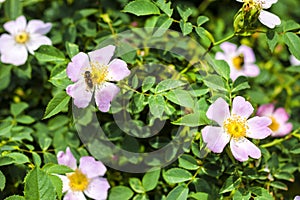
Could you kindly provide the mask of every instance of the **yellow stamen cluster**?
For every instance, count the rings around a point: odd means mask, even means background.
[[[91,72],[92,76],[92,80],[94,84],[99,85],[106,81],[108,73],[108,66],[102,65],[98,62],[91,62],[90,64],[92,69]]]
[[[246,135],[248,128],[246,119],[236,115],[232,115],[232,116],[225,120],[224,124],[223,125],[224,128],[226,133],[227,133],[232,137],[235,139],[246,136]]]
[[[73,192],[74,191],[83,191],[87,189],[89,182],[89,181],[85,174],[84,174],[78,169],[76,169],[75,172],[67,176],[69,180],[69,185]]]
[[[270,118],[272,121],[271,125],[269,125],[269,128],[273,131],[277,131],[279,129],[280,125],[276,120],[274,117],[270,117]]]
[[[26,32],[22,32],[18,33],[15,37],[15,41],[18,43],[22,44],[26,43],[29,39],[29,34]]]
[[[237,56],[232,59],[232,62],[235,68],[238,70],[242,69],[242,68],[244,64],[244,57],[241,53],[241,55]]]

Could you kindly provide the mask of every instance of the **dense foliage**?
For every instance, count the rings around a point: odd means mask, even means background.
[[[257,6],[260,0],[237,1],[233,0],[115,0],[7,0],[0,4],[0,103],[0,199],[12,200],[63,199],[66,194],[63,190],[63,182],[60,175],[68,175],[70,182],[81,176],[87,185],[91,179],[86,179],[89,173],[84,174],[84,158],[89,161],[96,171],[101,168],[96,177],[108,182],[102,192],[109,200],[184,199],[294,199],[300,186],[300,42],[300,0],[265,1],[271,3],[267,8]],[[6,23],[19,19],[24,15],[29,25],[31,20],[42,20],[15,37],[13,27]],[[278,16],[280,20],[273,18],[273,25],[261,19],[262,8]],[[10,34],[12,41],[22,45],[24,51],[14,51],[15,46],[6,41]],[[80,73],[75,70],[85,66],[84,57],[89,56],[91,66]],[[69,186],[84,192],[87,198],[93,197],[83,184],[79,187]],[[42,38],[37,46],[29,43],[37,34]],[[90,95],[95,94],[86,104],[75,101]],[[222,137],[212,130],[211,126],[222,127]],[[79,91],[70,87],[77,82],[85,89]],[[251,118],[265,120],[251,124]],[[244,135],[253,144],[239,143],[245,141]],[[93,57],[91,52],[98,49],[100,53]],[[225,116],[226,109],[230,109],[231,117]],[[232,141],[223,142],[223,135]],[[111,84],[106,91],[103,84]],[[234,45],[234,49],[228,50],[228,45]],[[108,62],[99,63],[99,58]],[[274,106],[271,112],[265,110]],[[251,135],[254,128],[256,136]],[[76,163],[71,165],[69,159]]]

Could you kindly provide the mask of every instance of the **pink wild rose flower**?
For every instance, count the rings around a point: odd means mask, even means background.
[[[52,43],[50,39],[44,35],[50,31],[52,24],[50,23],[45,23],[40,20],[30,20],[27,25],[26,19],[24,16],[20,16],[15,20],[4,23],[4,28],[9,34],[4,33],[0,37],[0,44],[1,62],[9,64],[12,64],[16,66],[22,65],[26,62],[28,55],[28,51],[30,54],[34,54],[34,51],[38,49],[42,45],[51,45]]]
[[[73,57],[71,62],[67,65],[67,74],[70,79],[75,83],[68,86],[66,89],[67,94],[73,98],[74,98],[74,104],[79,108],[84,108],[88,106],[94,93],[95,99],[96,104],[100,111],[104,112],[108,112],[112,101],[115,96],[119,93],[120,89],[115,84],[109,81],[119,81],[127,77],[130,73],[125,62],[119,59],[114,59],[110,61],[113,55],[115,50],[115,46],[111,45],[106,46],[106,47],[90,52],[86,54],[82,52],[79,53]]]
[[[258,116],[248,119],[253,112],[253,108],[251,104],[242,97],[238,96],[233,99],[231,112],[230,112],[228,103],[223,99],[219,98],[212,104],[210,106],[206,114],[208,118],[216,122],[220,126],[207,126],[202,129],[202,135],[203,139],[207,146],[210,150],[216,153],[221,153],[226,145],[226,144],[230,142],[230,148],[233,155],[238,161],[242,162],[248,160],[249,156],[253,158],[257,159],[261,157],[261,153],[260,149],[247,139],[246,137],[257,139],[263,139],[270,135],[271,131],[268,127],[272,121],[267,117],[258,117]]]
[[[64,165],[69,167],[74,170],[74,172],[68,173],[64,176],[62,175],[58,175],[61,180],[62,180],[63,184],[63,193],[67,192],[66,193],[63,199],[66,200],[86,200],[85,195],[92,199],[99,200],[104,200],[107,198],[107,194],[110,186],[106,178],[101,177],[106,173],[106,167],[100,161],[96,161],[93,157],[89,156],[85,156],[80,158],[80,162],[79,167],[77,167],[76,160],[68,146],[65,153],[62,151],[58,152],[57,157],[58,162],[60,165]]]
[[[278,108],[275,110],[274,104],[266,104],[259,107],[257,113],[258,116],[264,116],[269,117],[272,121],[271,125],[269,127],[272,131],[272,132],[271,136],[276,137],[281,137],[286,135],[291,132],[291,131],[293,127],[291,123],[287,123],[289,116],[287,112],[286,112],[284,108]]]
[[[255,55],[253,51],[250,47],[243,45],[242,44],[239,48],[234,44],[229,42],[225,42],[220,45],[220,46],[223,51],[224,52],[217,52],[215,58],[215,59],[220,60],[225,60],[228,64],[230,67],[230,77],[233,81],[237,79],[239,76],[243,76],[254,77],[258,75],[259,75],[260,71],[258,67],[255,63],[256,60]]]

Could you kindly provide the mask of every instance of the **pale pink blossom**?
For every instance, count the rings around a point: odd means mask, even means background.
[[[259,107],[257,113],[258,116],[264,116],[268,117],[272,120],[272,124],[268,127],[272,130],[272,132],[271,136],[276,137],[281,137],[286,135],[291,132],[292,128],[293,128],[292,124],[287,122],[289,118],[289,116],[285,109],[281,107],[275,110],[275,108],[274,104],[266,104]]]
[[[239,77],[240,76],[254,77],[258,75],[259,75],[260,71],[258,66],[255,63],[256,59],[253,50],[249,47],[245,45],[241,45],[241,46],[237,48],[238,47],[234,44],[229,42],[225,42],[220,45],[220,46],[223,51],[224,52],[217,52],[215,58],[215,59],[220,60],[225,60],[228,64],[230,67],[230,77],[233,81]]]
[[[291,55],[290,58],[290,63],[294,66],[300,66],[300,60],[298,60],[295,56]]]
[[[30,54],[34,54],[34,51],[38,49],[42,45],[51,45],[52,43],[50,39],[44,35],[50,31],[52,24],[50,23],[45,23],[40,20],[30,20],[27,25],[26,19],[24,16],[20,16],[15,20],[4,23],[4,29],[10,34],[2,34],[0,37],[0,44],[1,62],[18,66],[19,65],[23,65],[26,61],[28,57],[28,51]]]
[[[110,81],[119,81],[127,77],[130,73],[125,62],[119,59],[114,59],[110,61],[113,55],[116,47],[112,45],[108,45],[108,46],[88,53],[88,54],[81,52],[74,56],[71,61],[68,65],[67,70],[67,74],[70,79],[75,83],[68,86],[66,89],[67,94],[73,98],[74,98],[74,104],[79,108],[84,108],[88,106],[94,93],[96,104],[100,111],[104,112],[108,112],[112,101],[114,97],[118,94],[120,89],[113,83]]]
[[[242,162],[248,160],[249,156],[250,157],[257,159],[261,157],[261,153],[260,149],[247,139],[246,137],[257,139],[263,139],[267,137],[271,134],[271,130],[267,127],[273,122],[267,117],[258,117],[258,116],[248,119],[253,112],[253,108],[251,104],[242,97],[238,96],[233,99],[231,112],[230,112],[228,103],[223,99],[219,98],[212,104],[210,106],[206,114],[208,118],[216,122],[220,126],[212,126],[208,125],[202,129],[202,134],[203,140],[207,145],[208,149],[216,153],[221,153],[227,144],[230,143],[230,148],[233,155],[237,160]]]
[[[274,28],[276,25],[280,25],[281,23],[281,22],[280,18],[276,15],[267,11],[263,10],[264,9],[269,9],[272,5],[273,4],[277,2],[277,0],[237,0],[235,1],[242,2],[248,4],[248,7],[255,9],[259,11],[259,15],[258,18],[261,23],[270,28]]]
[[[78,168],[77,165],[76,160],[69,148],[67,146],[66,153],[62,151],[58,152],[57,157],[58,162],[60,165],[64,165],[69,167],[75,171],[68,174],[67,172],[66,176],[60,175],[56,175],[61,179],[63,183],[63,193],[66,193],[63,199],[66,200],[86,200],[85,195],[92,199],[99,200],[106,200],[108,192],[110,186],[106,178],[101,177],[106,173],[106,167],[100,161],[96,161],[93,157],[89,156],[85,156],[80,158],[80,163]]]

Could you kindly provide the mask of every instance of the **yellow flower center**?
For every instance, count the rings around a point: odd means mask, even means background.
[[[244,64],[244,58],[243,54],[240,54],[240,55],[233,58],[232,61],[234,66],[237,70],[241,70]]]
[[[89,181],[85,174],[84,174],[78,169],[76,169],[75,172],[67,176],[69,180],[69,185],[73,192],[74,191],[83,191],[87,189],[89,182]]]
[[[26,43],[29,39],[29,34],[26,32],[22,32],[18,33],[15,37],[15,41],[18,43],[22,44]]]
[[[226,133],[230,134],[234,139],[239,139],[237,138],[243,137],[246,135],[247,131],[248,128],[246,119],[236,115],[234,115],[225,120],[225,121],[223,125],[224,128]]]
[[[108,66],[102,65],[100,63],[96,62],[91,62],[90,64],[92,69],[91,72],[91,73],[93,84],[95,84],[99,85],[106,81],[108,73]]]
[[[269,128],[273,131],[277,131],[279,129],[280,125],[276,120],[274,117],[270,117],[270,118],[272,121],[271,125],[269,125]]]

